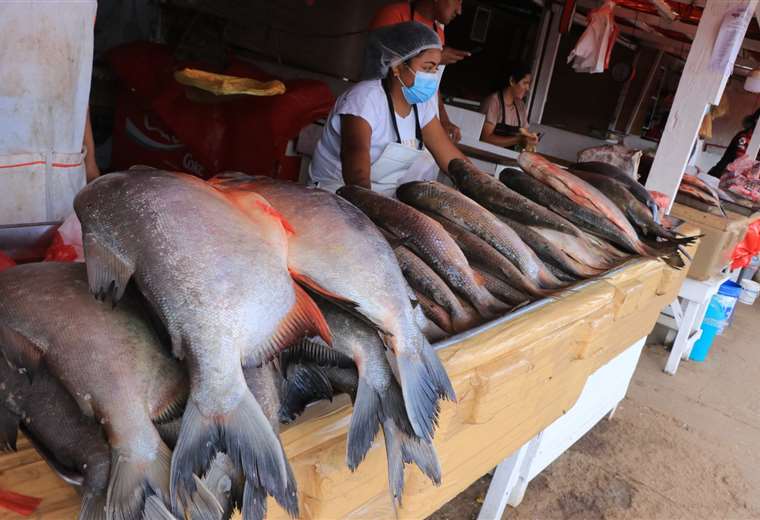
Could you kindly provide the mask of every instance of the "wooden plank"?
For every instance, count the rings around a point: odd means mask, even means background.
[[[533,124],[540,124],[542,120],[544,110],[553,74],[554,65],[557,57],[561,35],[559,31],[560,20],[561,18],[560,11],[561,7],[556,4],[552,4],[551,9],[551,16],[552,18],[547,37],[540,68],[538,72],[538,78],[534,77],[534,91],[532,100],[532,104],[529,108],[529,122]]]
[[[674,199],[702,121],[708,103],[718,104],[731,70],[713,71],[709,66],[713,48],[720,27],[726,13],[740,4],[733,2],[708,2],[701,19],[683,71],[663,135],[646,185],[647,189],[654,190],[664,193],[672,203]],[[749,0],[747,15],[743,18],[745,32],[750,19],[750,14],[755,12],[759,0]]]
[[[750,157],[756,158],[760,149],[760,119],[759,117],[752,135],[751,141],[748,146],[746,154]]]

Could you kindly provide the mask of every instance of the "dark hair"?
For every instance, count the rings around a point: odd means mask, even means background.
[[[750,129],[754,128],[757,122],[760,117],[760,108],[753,113],[745,117],[743,121],[743,125],[744,129]]]
[[[520,81],[532,72],[530,67],[526,64],[522,62],[515,62],[510,64],[504,77],[504,81],[502,87],[506,88],[510,85],[510,81],[517,83]]]

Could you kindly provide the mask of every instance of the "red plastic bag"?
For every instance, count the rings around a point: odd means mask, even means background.
[[[84,256],[82,242],[82,234],[81,225],[76,215],[72,213],[57,230],[50,245],[48,246],[45,257],[45,261],[76,262],[84,262]]]
[[[35,511],[43,499],[40,498],[28,496],[6,490],[0,489],[0,507],[7,509],[23,516],[31,516]]]
[[[750,225],[744,238],[736,247],[732,253],[732,262],[731,266],[732,270],[745,267],[749,265],[753,257],[760,253],[760,221],[755,221]]]
[[[16,265],[15,261],[7,255],[1,251],[0,252],[0,271],[7,269]]]

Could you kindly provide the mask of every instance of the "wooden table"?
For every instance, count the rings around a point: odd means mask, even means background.
[[[661,310],[675,298],[686,272],[672,270],[660,261],[637,259],[598,279],[578,285],[485,326],[436,345],[457,392],[458,404],[444,403],[435,442],[443,471],[443,485],[435,488],[415,467],[407,467],[404,503],[398,518],[425,518],[542,431],[573,406],[591,374],[650,332]],[[298,482],[302,519],[374,518],[394,518],[394,513],[387,486],[385,450],[379,437],[356,472],[352,473],[345,467],[346,437],[352,408],[344,399],[311,408],[303,418],[280,434]],[[44,498],[36,518],[53,519],[74,518],[78,507],[78,495],[47,468],[29,445],[22,441],[18,453],[0,456],[0,487]],[[270,518],[288,517],[270,500]],[[0,519],[19,518],[11,513],[0,510]]]

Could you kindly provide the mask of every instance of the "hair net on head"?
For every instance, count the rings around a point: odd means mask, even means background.
[[[405,22],[389,26],[379,28],[370,32],[365,53],[363,79],[380,79],[386,77],[390,68],[395,65],[405,61],[428,49],[443,49],[437,34],[427,26],[417,22]]]

